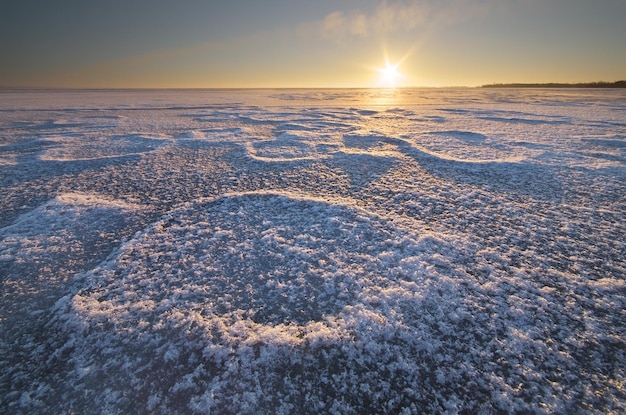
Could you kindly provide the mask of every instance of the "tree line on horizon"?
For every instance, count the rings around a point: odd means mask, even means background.
[[[480,86],[483,88],[626,88],[626,79],[614,82],[604,82],[604,81],[584,83],[499,83],[484,85]]]

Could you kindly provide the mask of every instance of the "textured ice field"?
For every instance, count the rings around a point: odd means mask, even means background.
[[[528,90],[431,89],[419,90],[0,91],[0,412],[16,414],[85,413],[121,414],[398,413],[625,413],[626,398],[626,92],[618,90]]]

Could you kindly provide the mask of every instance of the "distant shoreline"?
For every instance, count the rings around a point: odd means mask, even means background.
[[[603,82],[577,83],[503,83],[483,85],[479,88],[626,88],[626,83],[625,79],[620,81],[612,82]]]

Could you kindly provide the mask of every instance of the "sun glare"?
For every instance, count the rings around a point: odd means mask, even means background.
[[[392,88],[397,86],[399,78],[403,77],[402,76],[398,69],[400,64],[398,63],[392,65],[388,60],[385,67],[379,68],[377,70],[381,75],[378,83],[379,86],[388,87]]]

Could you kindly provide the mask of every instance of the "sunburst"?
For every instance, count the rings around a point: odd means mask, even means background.
[[[375,69],[380,73],[380,77],[378,81],[378,86],[382,87],[393,88],[397,87],[401,78],[405,77],[399,70],[400,62],[393,64],[387,59],[385,66]]]

